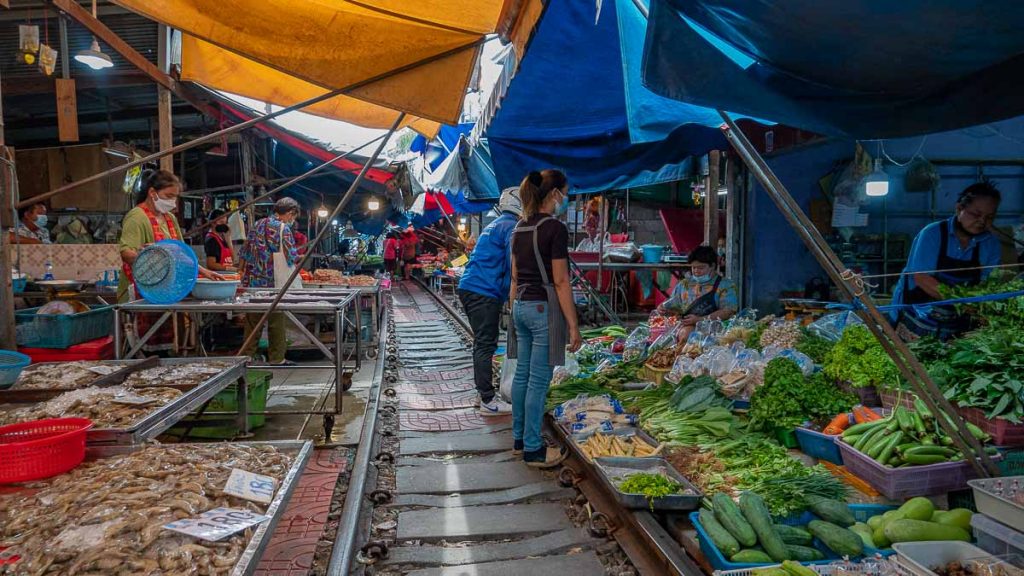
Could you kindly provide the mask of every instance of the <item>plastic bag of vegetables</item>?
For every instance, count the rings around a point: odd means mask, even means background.
[[[628,362],[641,359],[645,356],[647,347],[647,342],[650,336],[650,328],[640,325],[626,338],[625,347],[623,353],[623,361]]]
[[[565,351],[565,364],[555,367],[552,377],[551,386],[556,386],[568,378],[575,376],[579,374],[580,368],[575,356],[572,352]]]

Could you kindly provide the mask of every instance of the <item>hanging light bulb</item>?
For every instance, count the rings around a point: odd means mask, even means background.
[[[380,201],[372,197],[367,203],[367,208],[371,211],[377,211],[380,207]]]
[[[75,60],[86,65],[95,70],[103,69],[113,67],[113,62],[111,58],[102,52],[95,36],[93,36],[91,45],[89,49],[78,52],[75,56]],[[92,13],[93,19],[97,19],[96,0],[92,1]]]
[[[328,210],[322,203],[321,206],[317,209],[316,213],[319,219],[323,219],[327,218],[329,214]]]
[[[883,197],[888,195],[889,191],[889,178],[882,168],[882,159],[876,158],[874,162],[874,170],[863,179],[865,190],[865,194],[870,197]]]

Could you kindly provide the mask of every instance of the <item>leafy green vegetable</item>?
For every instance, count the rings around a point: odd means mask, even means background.
[[[587,379],[572,378],[567,380],[560,385],[549,388],[546,405],[546,410],[551,410],[565,402],[573,399],[582,394],[589,396],[599,396],[605,394],[615,395],[614,391],[599,385]]]
[[[855,388],[874,386],[885,389],[899,388],[900,382],[899,372],[892,360],[869,330],[860,324],[846,327],[839,342],[826,354],[823,370],[825,375],[835,380],[850,382]]]
[[[982,318],[990,325],[1006,328],[1024,329],[1024,297],[1017,297],[1008,299],[956,305],[960,313],[974,313]],[[1002,270],[996,270],[982,283],[972,286],[948,286],[941,283],[938,288],[943,297],[947,299],[964,298],[994,294],[1024,291],[1024,277],[1016,276],[1013,272]]]
[[[826,339],[813,333],[803,328],[801,337],[796,346],[796,350],[808,356],[817,364],[823,364],[827,353],[836,344]]]
[[[805,378],[797,364],[787,358],[776,358],[768,363],[764,375],[764,384],[756,390],[751,398],[750,425],[753,429],[769,431],[778,427],[792,428],[807,420],[829,421],[837,414],[850,410],[858,402],[856,397],[840,390],[820,373]]]
[[[949,342],[947,346],[934,345],[931,351],[938,359],[929,364],[929,373],[938,386],[943,390],[946,398],[962,406],[975,407],[986,412],[986,418],[1002,418],[1014,423],[1024,422],[1024,342],[1020,338],[1020,329],[997,324],[991,324],[956,340]]]

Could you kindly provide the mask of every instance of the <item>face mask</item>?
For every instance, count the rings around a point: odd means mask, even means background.
[[[45,227],[48,221],[47,216],[48,215],[43,214],[36,216],[34,223],[37,227],[41,228]]]
[[[228,225],[222,224],[220,224],[215,226],[215,230],[219,233],[226,233],[230,231],[230,229]]]
[[[156,210],[162,214],[165,214],[169,213],[175,209],[177,204],[175,200],[167,199],[163,199],[158,196],[154,199],[154,203]]]
[[[706,283],[710,282],[711,278],[711,274],[710,273],[703,275],[690,275],[694,282],[701,283]]]
[[[717,253],[720,257],[724,257],[726,254],[726,250],[723,248],[719,248]]]
[[[568,207],[569,203],[569,199],[567,195],[565,195],[562,200],[555,208],[555,215],[557,216],[561,215],[565,213]]]

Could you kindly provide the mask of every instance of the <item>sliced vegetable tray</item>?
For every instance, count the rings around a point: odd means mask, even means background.
[[[643,509],[657,511],[689,511],[698,509],[704,494],[670,465],[664,458],[658,457],[628,458],[617,458],[599,457],[594,461],[602,479],[612,490],[620,504],[631,509]],[[667,496],[649,500],[645,495],[624,493],[618,487],[616,472],[630,470],[636,473],[660,473],[679,484],[686,493]]]

